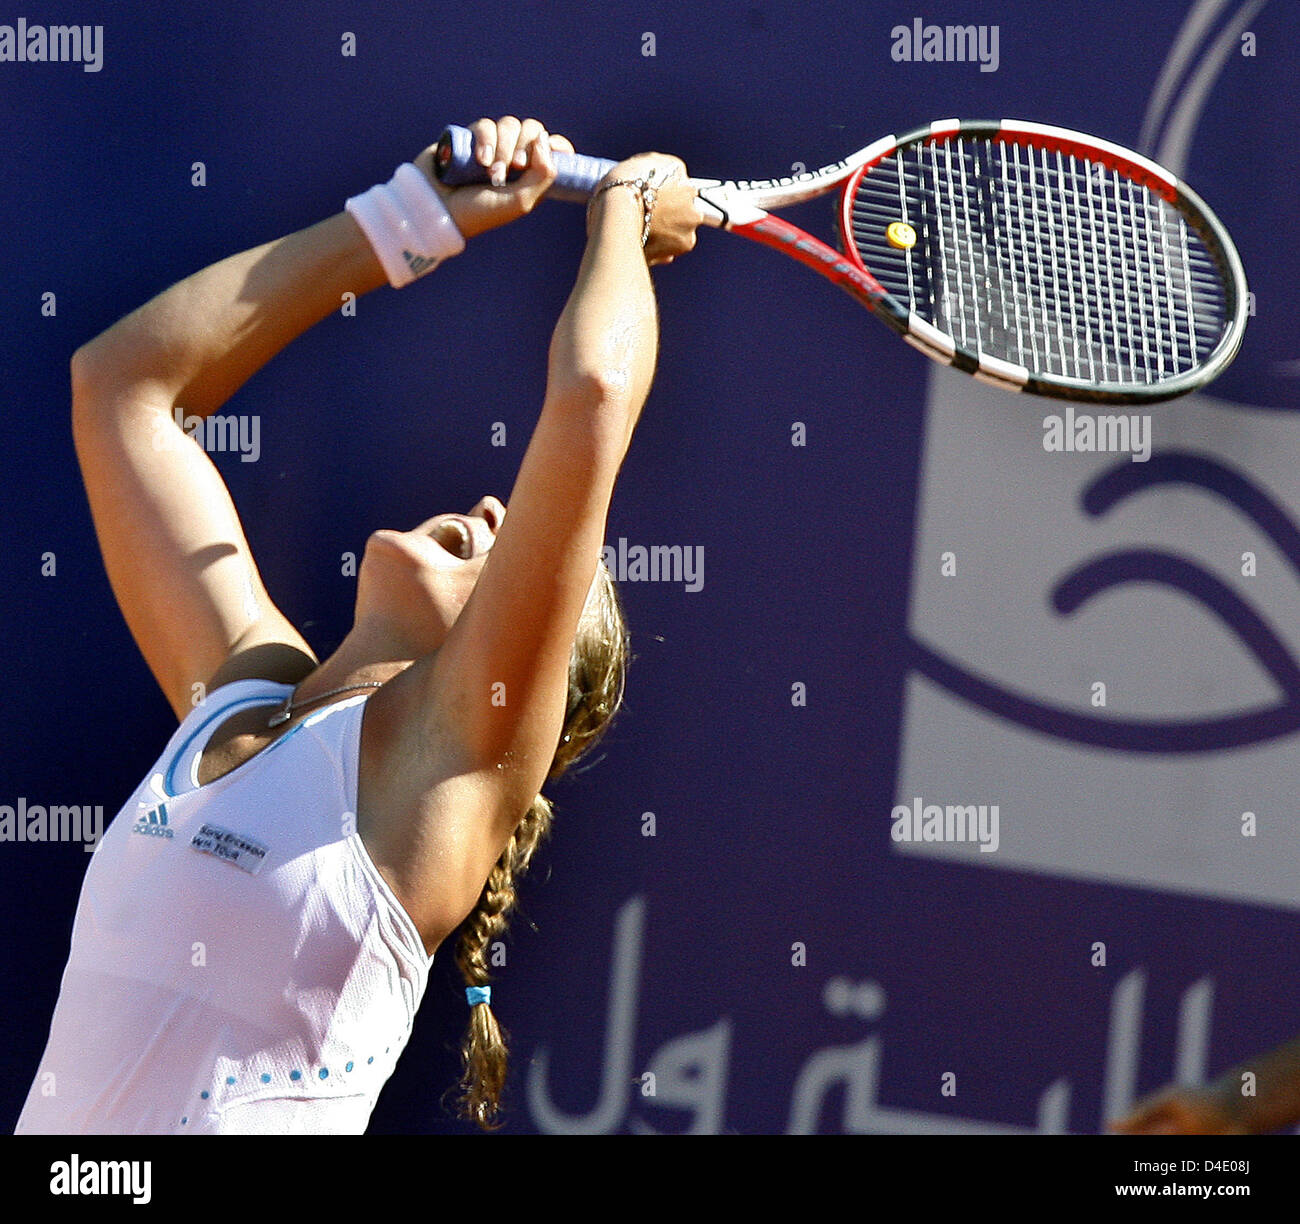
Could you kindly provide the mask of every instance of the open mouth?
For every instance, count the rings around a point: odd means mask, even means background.
[[[446,517],[437,522],[429,534],[436,543],[451,554],[463,560],[472,559],[475,554],[475,544],[473,534],[468,524],[458,517]]]

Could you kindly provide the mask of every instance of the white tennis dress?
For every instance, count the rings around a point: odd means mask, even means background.
[[[355,829],[360,731],[367,693],[315,711],[243,765],[201,788],[196,779],[199,756],[219,724],[238,710],[284,703],[291,687],[257,679],[222,686],[185,718],[149,775],[112,822],[91,859],[78,904],[68,959],[45,1053],[18,1123],[17,1133],[361,1133],[411,1031],[431,963],[416,928],[371,861]]]

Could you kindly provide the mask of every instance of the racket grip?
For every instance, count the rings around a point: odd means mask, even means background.
[[[450,187],[489,182],[489,170],[476,161],[473,154],[473,135],[469,129],[457,126],[448,126],[440,137],[434,159],[434,170],[440,181]],[[553,152],[552,156],[557,168],[556,180],[548,191],[547,197],[573,202],[584,202],[589,199],[598,184],[616,163],[612,160],[577,154]],[[508,177],[515,178],[519,172],[511,170]]]

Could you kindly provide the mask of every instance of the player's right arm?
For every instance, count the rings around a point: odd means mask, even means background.
[[[76,451],[106,571],[127,626],[179,720],[236,655],[253,665],[247,674],[293,683],[317,663],[310,647],[268,597],[228,490],[216,466],[182,423],[211,416],[260,366],[339,303],[343,290],[360,294],[383,283],[384,275],[357,224],[344,212],[318,225],[221,261],[177,283],[79,349],[72,359],[72,426]]]
[[[108,578],[134,639],[179,719],[212,684],[253,676],[295,684],[317,664],[311,648],[268,596],[232,501],[218,470],[181,423],[215,414],[252,375],[304,331],[338,308],[344,293],[363,294],[387,282],[384,270],[355,219],[343,211],[315,225],[222,260],[172,286],[79,349],[72,359],[73,436]],[[548,187],[554,172],[533,167],[508,188],[458,189],[453,198],[435,185],[465,239],[527,213]],[[475,152],[482,163],[500,170],[523,163],[525,142],[537,139],[541,124],[509,118],[475,123]],[[415,162],[428,176],[433,162],[430,147]],[[555,136],[553,147],[571,149],[567,141]]]

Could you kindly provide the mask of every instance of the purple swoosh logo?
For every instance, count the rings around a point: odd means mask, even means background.
[[[1283,640],[1239,594],[1195,561],[1167,552],[1145,548],[1113,552],[1081,565],[1062,578],[1050,595],[1053,608],[1062,616],[1071,615],[1097,594],[1127,583],[1146,582],[1176,588],[1203,605],[1225,625],[1277,683],[1283,698],[1274,705],[1214,718],[1181,720],[1105,718],[1052,705],[989,680],[913,637],[908,644],[915,669],[961,699],[1039,733],[1079,743],[1133,752],[1182,753],[1215,751],[1280,738],[1300,728],[1300,666]],[[1102,474],[1082,493],[1082,509],[1097,518],[1126,498],[1160,485],[1189,484],[1216,494],[1233,505],[1267,535],[1300,575],[1300,531],[1284,509],[1248,478],[1217,459],[1187,451],[1167,451],[1142,464],[1121,463]]]

